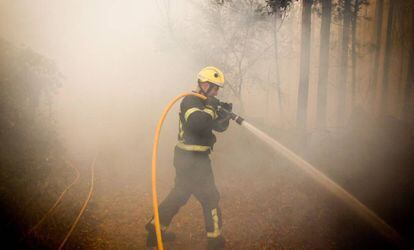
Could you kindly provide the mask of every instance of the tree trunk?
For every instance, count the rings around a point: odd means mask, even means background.
[[[359,0],[355,0],[354,7],[352,22],[352,73],[351,94],[351,108],[353,109],[356,102],[356,72],[357,66],[356,68],[357,60],[356,45],[357,41],[356,36],[357,21],[360,2]]]
[[[395,0],[390,0],[389,4],[388,17],[387,26],[387,30],[386,47],[384,60],[383,81],[381,95],[381,110],[380,110],[382,114],[386,114],[387,113],[388,101],[388,88],[390,65],[392,46],[392,40],[393,22],[394,6]]]
[[[313,1],[311,0],[303,0],[302,20],[301,43],[300,71],[300,76],[298,93],[297,108],[297,127],[301,129],[306,129],[307,115],[308,96],[309,82],[309,72],[310,56],[310,52],[311,20],[311,9]]]
[[[373,67],[372,72],[372,77],[370,85],[367,92],[366,98],[368,99],[370,105],[370,103],[371,103],[375,104],[375,100],[377,89],[378,74],[379,70],[379,66],[381,47],[382,28],[383,18],[383,6],[384,0],[377,0],[376,5],[376,29],[375,34],[376,38],[375,55]]]
[[[404,72],[406,65],[406,55],[410,53],[409,48],[406,48],[405,44],[406,42],[406,36],[405,31],[406,27],[406,23],[405,19],[407,18],[404,14],[404,6],[401,5],[403,4],[399,4],[397,8],[397,5],[394,11],[395,12],[394,23],[394,28],[397,34],[398,39],[399,43],[399,68],[398,81],[397,79],[398,85],[398,100],[401,100],[402,103],[404,99],[403,94],[404,96],[404,90],[405,84],[404,80],[405,80]]]
[[[338,125],[342,125],[344,121],[344,117],[346,114],[346,93],[347,89],[348,69],[348,56],[349,34],[349,30],[351,18],[351,0],[344,0],[343,20],[342,41],[341,65],[340,77],[339,81],[338,92],[337,97],[338,95],[338,106],[337,115]]]
[[[407,120],[410,116],[410,114],[412,111],[412,93],[414,82],[414,40],[411,40],[411,45],[409,57],[409,62],[407,71],[406,84],[404,93],[403,112],[403,119]],[[412,14],[412,23],[411,30],[412,28],[411,37],[414,33],[414,14]]]
[[[331,17],[332,5],[332,0],[322,0],[322,18],[320,38],[321,41],[320,46],[320,53],[319,76],[318,88],[317,111],[317,115],[318,127],[321,129],[326,129],[327,97],[327,87],[329,67],[329,58],[330,36]]]
[[[275,63],[276,82],[275,86],[278,98],[278,108],[280,117],[282,117],[282,97],[280,85],[281,85],[280,74],[279,68],[278,53],[278,39],[277,35],[278,29],[277,31],[278,17],[278,13],[277,11],[274,15],[274,43]]]

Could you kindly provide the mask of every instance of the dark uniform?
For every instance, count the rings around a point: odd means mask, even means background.
[[[214,238],[220,236],[221,230],[221,214],[219,206],[219,200],[220,196],[215,183],[210,160],[209,155],[216,141],[216,138],[212,131],[224,132],[229,126],[229,118],[224,115],[220,115],[213,107],[205,104],[207,102],[195,96],[186,96],[182,101],[180,106],[179,121],[179,129],[178,142],[175,148],[174,157],[174,165],[176,172],[175,185],[163,202],[159,205],[159,211],[160,223],[163,228],[167,227],[174,216],[193,194],[202,205],[204,215],[207,237]]]

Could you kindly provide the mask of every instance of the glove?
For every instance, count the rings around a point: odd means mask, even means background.
[[[227,121],[231,119],[232,119],[233,115],[232,113],[223,108],[219,108],[218,113],[217,111],[219,121],[220,120]]]
[[[205,102],[206,106],[212,107],[211,108],[215,111],[219,110],[218,109],[219,104],[220,106],[220,101],[216,98],[212,96],[211,96],[207,98]]]
[[[217,112],[218,116],[213,126],[213,128],[215,131],[222,132],[226,130],[228,128],[229,124],[229,120],[233,118],[234,114],[230,111],[232,111],[232,104],[230,103],[225,103],[223,102],[222,104],[221,102]]]
[[[221,102],[220,105],[218,112],[219,119],[220,118],[224,120],[228,120],[232,118],[232,103],[229,103]]]
[[[221,108],[225,109],[227,111],[232,112],[232,103],[228,103],[222,102],[220,104]]]

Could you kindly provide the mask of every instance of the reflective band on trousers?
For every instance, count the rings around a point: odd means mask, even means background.
[[[212,210],[211,211],[212,216],[214,225],[214,231],[212,232],[207,232],[207,237],[211,238],[215,238],[221,235],[221,231],[219,227],[219,220],[217,212],[217,210],[216,208]]]
[[[184,117],[186,122],[187,121],[188,121],[189,116],[195,112],[199,112],[198,111],[207,113],[208,114],[213,118],[211,119],[215,119],[216,118],[216,114],[213,109],[208,108],[202,109],[201,109],[194,107],[195,108],[191,108],[186,111]]]
[[[189,151],[202,151],[202,152],[210,150],[212,148],[209,146],[195,145],[191,145],[185,144],[182,142],[178,142],[176,146],[184,150]]]
[[[179,119],[179,140],[183,140],[184,135],[184,131],[182,125],[181,119]]]

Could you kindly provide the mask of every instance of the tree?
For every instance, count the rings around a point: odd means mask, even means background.
[[[409,3],[399,1],[398,5],[395,6],[394,13],[395,11],[394,18],[394,40],[397,42],[395,43],[399,48],[399,71],[397,83],[399,84],[398,89],[398,96],[402,102],[404,98],[403,96],[404,94],[405,81],[405,71],[408,65],[407,58],[409,61],[409,50],[410,44],[408,40],[410,35],[411,19],[406,17],[411,17],[411,9]]]
[[[375,53],[373,63],[372,73],[372,77],[369,88],[368,87],[367,97],[369,102],[375,103],[375,98],[376,94],[379,69],[380,56],[381,48],[382,26],[383,22],[383,10],[384,0],[377,0],[376,4],[375,25]]]
[[[357,63],[357,43],[358,45],[356,34],[358,15],[358,14],[361,9],[363,5],[368,5],[370,1],[366,0],[355,0],[353,5],[352,20],[352,48],[351,46],[352,53],[351,51],[352,57],[352,70],[351,91],[351,107],[353,108],[356,102],[356,93],[357,79],[356,75]]]
[[[269,8],[270,6],[270,12],[273,13],[283,13],[290,7],[294,0],[265,0]]]
[[[414,14],[410,14],[412,15],[411,19],[411,41],[409,55],[408,69],[407,72],[406,83],[404,92],[403,107],[403,117],[404,119],[408,119],[412,110],[412,103],[414,80],[414,41],[412,38],[414,34]]]
[[[53,93],[60,85],[63,77],[57,68],[53,61],[35,52],[29,48],[19,48],[0,38],[0,55],[3,60],[0,61],[0,94],[2,115],[0,119],[0,123],[1,129],[10,129],[10,123],[15,128],[20,126],[25,127],[28,125],[28,121],[35,119],[38,114],[36,112],[42,97],[48,102]],[[7,135],[7,133],[1,135]]]
[[[282,95],[280,85],[281,87],[280,72],[279,67],[278,44],[278,31],[279,27],[278,20],[279,18],[283,19],[286,15],[285,15],[287,10],[290,6],[292,4],[292,0],[267,0],[266,2],[269,9],[269,14],[273,14],[274,20],[274,26],[273,31],[274,37],[274,51],[275,73],[276,77],[275,84],[276,90],[278,97],[278,103],[279,113],[282,114]]]
[[[342,34],[342,39],[341,62],[341,68],[338,83],[339,81],[339,85],[337,89],[338,102],[337,111],[337,119],[339,124],[343,124],[346,111],[346,98],[348,74],[348,56],[349,36],[349,32],[351,17],[351,0],[343,0],[342,5],[343,3],[343,10],[342,15],[343,19]]]
[[[266,7],[261,1],[240,0],[235,1],[216,1],[195,5],[200,11],[202,18],[198,17],[193,25],[195,29],[190,31],[191,37],[188,39],[184,38],[185,48],[198,63],[207,64],[213,64],[223,69],[226,76],[227,87],[225,90],[237,99],[240,105],[240,112],[243,112],[243,104],[242,95],[245,85],[251,79],[253,71],[251,70],[254,66],[274,46],[263,43],[263,37],[272,35],[268,31],[268,21]]]
[[[297,107],[297,127],[301,129],[306,129],[307,117],[308,96],[309,82],[310,51],[311,35],[311,11],[313,0],[303,0],[302,20],[301,41],[300,71],[300,75],[298,92]]]
[[[330,36],[330,31],[332,11],[332,0],[321,0],[322,8],[322,19],[320,37],[320,53],[319,74],[317,108],[317,119],[319,128],[326,129],[327,98],[327,87],[329,67],[329,58]]]
[[[356,36],[357,20],[359,8],[360,0],[355,0],[354,7],[352,15],[352,25],[351,23],[352,29],[352,48],[351,46],[352,54],[352,70],[351,91],[351,107],[353,108],[355,104],[356,88],[356,65],[357,61],[356,46]]]
[[[63,150],[56,132],[54,120],[50,112],[50,108],[52,96],[61,83],[62,77],[53,61],[27,47],[16,46],[7,41],[0,38],[0,130],[0,185],[2,204],[8,204],[1,207],[0,219],[2,223],[0,229],[12,244],[10,248],[23,249],[29,247],[24,236],[30,221],[21,219],[33,214],[35,206],[32,197],[37,197],[41,192],[45,192],[40,186],[50,182],[49,176],[52,168],[61,168],[61,154]]]
[[[392,38],[393,24],[394,8],[395,0],[391,0],[389,3],[388,15],[387,26],[387,31],[386,44],[384,61],[383,80],[381,95],[381,108],[380,106],[381,113],[385,114],[387,113],[388,99],[388,92],[389,72],[392,48]]]

